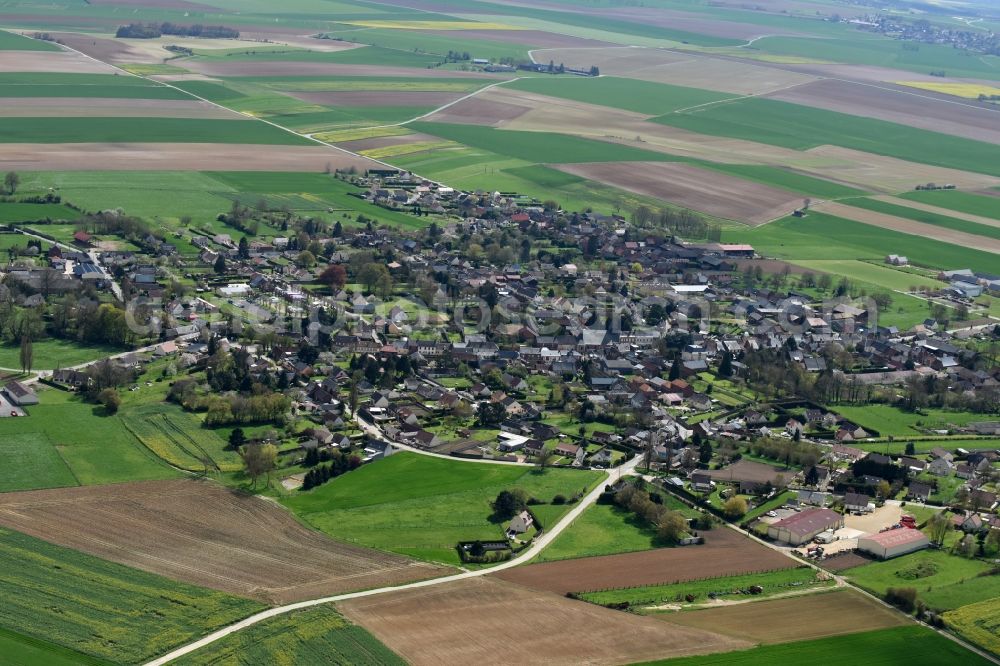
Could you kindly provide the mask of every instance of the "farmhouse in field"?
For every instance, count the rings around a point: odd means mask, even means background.
[[[805,509],[799,513],[776,522],[768,526],[768,536],[774,540],[796,546],[806,543],[822,532],[842,528],[844,524],[844,516],[829,509],[821,508]]]
[[[523,510],[512,519],[507,531],[508,537],[512,538],[520,534],[527,532],[534,524],[534,519],[529,511]]]
[[[918,529],[900,528],[879,533],[871,534],[860,537],[858,541],[858,549],[883,560],[895,557],[926,548],[930,543],[928,537]]]

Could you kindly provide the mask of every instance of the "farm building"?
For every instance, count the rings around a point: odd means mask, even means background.
[[[19,406],[36,405],[39,401],[37,396],[31,388],[17,381],[11,381],[3,387],[3,392],[12,403]]]
[[[900,528],[884,532],[871,534],[860,537],[858,541],[858,549],[883,560],[895,557],[926,548],[929,544],[929,538],[917,529]]]
[[[776,522],[768,526],[768,536],[774,540],[796,546],[806,543],[823,531],[840,529],[845,525],[843,516],[829,509],[821,508],[805,509],[794,515]]]

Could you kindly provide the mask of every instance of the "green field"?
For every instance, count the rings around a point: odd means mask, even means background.
[[[179,474],[149,452],[125,429],[119,417],[104,416],[102,407],[84,402],[73,394],[53,389],[45,389],[38,392],[41,404],[28,408],[28,417],[0,419],[0,440],[24,436],[53,445],[79,484],[92,485],[142,480],[174,478]],[[16,484],[24,475],[6,465],[0,472],[0,485],[9,486]]]
[[[503,130],[479,126],[441,123],[416,122],[408,124],[412,129],[501,155],[540,164],[551,163],[613,162],[620,161],[676,161],[672,156],[626,146],[555,133]]]
[[[928,429],[945,429],[956,426],[964,426],[971,422],[989,420],[989,415],[929,408],[921,411],[925,413],[910,413],[889,405],[873,404],[861,406],[837,406],[836,411],[852,421],[866,428],[877,430],[881,436],[908,437],[916,437],[921,434],[915,427],[919,426]]]
[[[556,522],[571,506],[548,504],[557,493],[569,497],[585,488],[589,489],[602,475],[596,472],[556,469],[540,470],[517,466],[471,463],[434,458],[409,453],[397,453],[391,457],[337,478],[309,492],[301,492],[280,500],[310,525],[336,538],[422,559],[458,565],[459,559],[455,547],[458,541],[501,538],[505,523],[491,521],[491,502],[503,489],[518,488],[547,503],[531,507],[543,526]]]
[[[1000,439],[964,439],[960,438],[913,439],[915,453],[920,454],[927,453],[938,447],[948,451],[953,451],[958,448],[963,448],[969,451],[982,450],[995,450],[1000,449]],[[908,439],[898,439],[893,442],[856,442],[852,445],[862,450],[897,455],[904,454],[907,443],[912,440]]]
[[[78,365],[125,351],[119,348],[54,338],[47,338],[33,342],[33,370],[50,370],[58,368],[66,368]],[[20,345],[0,345],[0,368],[20,368]]]
[[[281,51],[274,50],[246,51],[212,57],[204,52],[199,58],[205,60],[244,61],[277,61],[337,63],[347,65],[377,65],[391,67],[404,67],[423,68],[440,63],[443,58],[395,48],[387,48],[372,46],[364,46],[360,48],[329,52],[323,51],[309,51],[298,49],[292,49]]]
[[[860,663],[870,666],[938,666],[952,665],[973,666],[988,666],[990,662],[928,628],[917,626],[899,627],[820,639],[757,647],[749,650],[649,662],[642,666],[772,666],[776,664],[821,664],[825,666],[855,666]],[[863,628],[863,618],[859,618],[859,628]]]
[[[660,546],[655,527],[643,524],[642,520],[630,512],[615,505],[595,504],[588,508],[540,554],[539,561],[614,554],[633,551],[647,550]]]
[[[982,195],[956,190],[937,190],[933,191],[916,191],[900,194],[900,198],[906,199],[969,214],[982,216],[996,219],[1000,219],[1000,197]]]
[[[81,213],[61,204],[0,203],[0,223],[10,223],[27,222],[51,219],[56,220],[74,220],[80,217]],[[27,241],[28,239],[22,236],[20,240]]]
[[[31,637],[4,629],[0,629],[0,654],[6,666],[109,666],[112,662],[100,659],[39,639]]]
[[[864,198],[845,200],[843,203],[860,208],[874,211],[962,232],[996,239],[1000,239],[1000,228],[970,221],[877,200]]]
[[[944,615],[947,626],[955,631],[964,638],[995,654],[1000,654],[1000,599],[996,598],[965,606],[949,612]]]
[[[361,627],[352,624],[330,606],[319,606],[282,615],[242,630],[192,653],[174,662],[179,666],[205,666],[219,664],[235,666],[256,666],[264,664],[293,664],[297,666],[322,666],[328,664],[338,664],[364,666],[402,666],[406,663]]]
[[[756,598],[833,586],[833,580],[818,580],[816,571],[808,566],[771,572],[721,577],[673,584],[640,587],[581,594],[582,599],[602,605],[626,602],[634,606],[648,606],[673,603],[686,603],[686,595],[692,595],[696,598],[693,603],[708,603],[712,592],[718,599],[747,599],[738,592],[756,584],[764,588],[764,592]]]
[[[30,38],[11,32],[0,30],[0,50],[35,51],[59,51],[60,49],[56,44],[49,42]]]
[[[940,610],[949,610],[1000,595],[1000,578],[995,577],[981,578],[980,574],[990,569],[990,565],[982,561],[967,559],[938,550],[926,550],[881,562],[875,562],[848,570],[844,574],[852,583],[880,595],[884,594],[888,587],[915,587],[920,597],[929,607]],[[921,577],[909,578],[907,573],[921,566],[936,572]]]
[[[7,117],[0,126],[0,143],[74,143],[107,142],[113,143],[132,142],[237,143],[269,145],[315,145],[311,141],[262,122],[250,120],[195,119],[189,118],[97,117],[77,117],[69,124],[64,118],[42,117]]]
[[[727,228],[723,229],[723,241],[729,243],[751,243],[763,255],[792,260],[869,259],[881,261],[888,254],[906,255],[913,264],[940,269],[970,268],[976,271],[991,272],[996,270],[996,255],[986,252],[901,233],[817,212],[810,212],[806,218],[789,217],[753,229]]]
[[[176,467],[194,472],[211,471],[232,472],[241,470],[243,466],[237,451],[226,450],[227,443],[216,432],[202,428],[198,417],[172,404],[155,403],[123,411],[120,417],[126,429],[140,442],[152,452]]]
[[[0,454],[5,462],[4,470],[0,475],[0,492],[24,490],[78,485],[74,475],[48,437],[43,433],[21,433],[6,435],[0,438]],[[0,419],[0,432],[8,419]]]
[[[913,128],[898,124],[768,99],[745,98],[737,101],[714,105],[686,112],[669,114],[655,118],[656,122],[703,134],[741,139],[801,150],[829,144],[916,162],[1000,176],[1000,164],[996,159],[996,147],[990,144]]]
[[[499,60],[507,57],[528,60],[528,51],[536,46],[519,42],[516,32],[512,32],[509,40],[478,39],[458,38],[447,34],[443,35],[420,30],[399,30],[372,28],[360,30],[352,26],[341,30],[335,30],[327,33],[330,37],[375,46],[384,46],[409,52],[432,54],[443,57],[450,51],[469,52],[472,57]]]
[[[833,199],[845,197],[863,195],[863,191],[837,183],[777,167],[762,165],[728,164],[709,162],[699,162],[699,166],[744,178],[756,182],[823,199]]]
[[[864,282],[891,290],[906,291],[915,286],[939,289],[945,286],[942,282],[931,278],[897,269],[886,265],[849,259],[839,260],[795,260],[793,263],[815,271],[846,277],[853,282]]]
[[[0,560],[4,574],[0,578],[0,627],[100,658],[122,663],[135,663],[157,655],[261,609],[257,602],[181,583],[64,548],[9,530],[0,530]]]
[[[652,116],[663,114],[694,106],[731,98],[729,94],[695,88],[677,86],[609,76],[590,78],[575,76],[523,78],[505,85],[510,88],[597,105],[609,106]]]

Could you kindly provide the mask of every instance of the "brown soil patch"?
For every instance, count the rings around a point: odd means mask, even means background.
[[[87,58],[79,54],[67,51],[0,51],[0,72],[19,72],[40,73],[45,72],[68,73],[85,73],[110,74],[117,71],[113,67]]]
[[[427,121],[451,123],[481,125],[495,127],[505,124],[522,116],[531,110],[529,106],[505,102],[493,96],[488,97],[477,95],[445,109],[429,117]]]
[[[816,205],[816,210],[843,218],[882,228],[932,239],[969,248],[974,248],[988,252],[1000,254],[1000,240],[954,230],[891,215],[854,207],[836,202],[826,202]]]
[[[396,136],[376,137],[345,142],[337,143],[338,146],[355,153],[359,153],[363,151],[383,148],[391,146],[430,142],[441,142],[440,138],[425,134],[418,133],[408,135]]]
[[[505,43],[513,43],[533,46],[539,48],[588,48],[613,46],[608,42],[536,30],[428,30],[423,32],[456,39],[488,40]]]
[[[752,225],[762,224],[788,215],[801,204],[801,198],[787,191],[688,165],[675,163],[618,162],[562,165],[557,166],[562,171],[607,184],[639,194],[653,197],[718,217],[739,221]]]
[[[395,106],[408,107],[429,107],[436,108],[454,101],[462,97],[464,93],[444,92],[371,91],[333,91],[331,92],[293,92],[288,95],[301,100],[320,105],[347,107]]]
[[[1000,108],[991,109],[974,104],[927,95],[915,90],[909,91],[884,88],[870,84],[838,80],[821,80],[774,93],[768,96],[779,100],[859,116],[870,117],[923,129],[986,142],[1000,143]]]
[[[706,541],[705,545],[668,548],[606,556],[548,562],[509,569],[495,575],[499,578],[537,589],[560,593],[594,591],[615,588],[665,584],[697,579],[796,567],[796,562],[781,553],[761,545],[728,528],[720,527],[704,534]]]
[[[658,616],[669,622],[695,628],[711,629],[731,636],[762,643],[778,643],[826,637],[905,625],[910,622],[901,614],[854,590],[844,590],[832,592],[743,604]]]
[[[794,474],[794,469],[790,471],[778,465],[770,465],[753,461],[741,460],[722,469],[707,472],[714,480],[738,482],[743,481],[762,483],[773,482],[777,475],[789,476]]]
[[[993,218],[967,213],[907,199],[899,198],[890,196],[880,195],[873,198],[893,204],[941,215],[964,220],[995,227],[1000,227],[1000,219]],[[993,191],[998,195],[1000,192]]]
[[[853,552],[844,551],[827,558],[819,565],[825,569],[832,572],[839,572],[859,566],[871,563],[871,559],[864,557]]]
[[[284,171],[321,172],[329,164],[332,168],[346,169],[353,166],[362,171],[379,167],[377,162],[322,146],[277,146],[233,144],[130,143],[16,144],[0,144],[0,170],[189,170]]]
[[[182,480],[9,493],[0,496],[0,524],[43,539],[123,564],[191,583],[279,604],[345,592],[429,578],[447,573],[446,568],[331,540],[320,533],[305,528],[287,512],[270,501],[241,494],[207,481]]]
[[[480,577],[450,583],[350,600],[338,606],[349,619],[360,624],[414,666],[460,666],[471,664],[525,663],[555,665],[618,664],[739,649],[750,645],[743,640],[724,637],[708,630],[670,626],[666,632],[661,621],[616,611]]]
[[[647,48],[620,47],[604,49],[557,49],[539,50],[533,54],[537,62],[555,61],[578,68],[587,68],[596,64],[603,74],[621,76],[661,83],[700,88],[743,95],[768,93],[815,80],[813,76],[786,68],[779,68],[726,59]]]
[[[122,62],[151,63],[162,62],[163,57],[166,57],[167,51],[159,58],[153,58],[123,41],[109,38],[103,38],[85,34],[60,32],[52,33],[54,37],[67,46],[91,57],[107,62]]]
[[[196,100],[120,99],[92,98],[5,98],[0,106],[0,117],[26,116],[39,117],[142,117],[213,118],[225,119],[242,118],[240,115],[209,103]]]
[[[252,61],[242,61],[201,60],[193,59],[184,61],[184,67],[195,72],[212,76],[232,77],[249,76],[267,76],[272,77],[295,76],[361,76],[384,77],[459,78],[508,79],[512,76],[502,76],[476,72],[468,72],[430,68],[411,68],[395,66],[345,64],[329,62],[307,62],[268,60]]]

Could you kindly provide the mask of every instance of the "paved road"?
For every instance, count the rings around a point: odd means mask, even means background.
[[[144,666],[160,666],[210,644],[236,632],[271,618],[301,609],[329,603],[411,589],[433,586],[482,576],[524,564],[535,557],[590,506],[594,504],[604,490],[605,485],[611,478],[613,472],[606,472],[605,478],[589,493],[576,504],[558,523],[535,538],[531,546],[514,558],[491,568],[465,572],[444,577],[411,583],[315,599],[269,609],[224,628],[149,662]],[[630,474],[640,459],[636,458],[622,465],[621,473]]]

